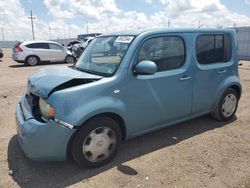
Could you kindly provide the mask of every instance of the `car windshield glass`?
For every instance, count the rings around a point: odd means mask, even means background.
[[[94,39],[86,49],[75,65],[76,68],[80,70],[104,76],[112,76],[115,72],[121,62],[123,57],[128,49],[134,37],[135,36],[105,36],[103,37],[98,37]]]

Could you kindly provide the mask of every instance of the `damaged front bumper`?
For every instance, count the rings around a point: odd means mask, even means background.
[[[24,102],[25,100],[23,96],[16,108],[17,135],[22,149],[28,158],[38,161],[61,161],[67,159],[67,147],[72,136],[76,129],[70,129],[63,126],[58,122],[53,121],[41,122],[35,119],[29,111],[25,106]]]

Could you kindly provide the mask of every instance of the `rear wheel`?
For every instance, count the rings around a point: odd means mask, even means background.
[[[109,162],[115,155],[121,143],[121,131],[116,121],[108,117],[104,116],[100,116],[90,120],[84,124],[77,134],[73,140],[71,147],[71,153],[74,159],[80,166],[84,166],[92,168],[101,166]]]
[[[30,66],[34,66],[37,65],[40,61],[38,57],[34,56],[28,56],[25,61],[25,65],[26,64]]]
[[[218,104],[217,104],[216,108],[212,114],[211,114],[214,119],[221,121],[226,121],[230,120],[234,116],[238,106],[238,98],[239,98],[238,94],[234,89],[230,88],[229,88],[225,90],[225,91],[221,97]]]

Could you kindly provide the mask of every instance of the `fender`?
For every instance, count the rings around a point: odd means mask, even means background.
[[[125,129],[127,124],[126,117],[126,108],[124,103],[118,98],[116,98],[112,96],[95,96],[90,98],[86,98],[82,97],[82,99],[79,99],[78,103],[73,103],[70,98],[63,98],[66,96],[57,95],[57,100],[53,100],[53,94],[50,100],[51,104],[52,104],[56,111],[56,119],[60,120],[69,124],[77,128],[81,126],[90,118],[100,114],[107,113],[111,113],[115,114],[119,116],[123,119],[125,127]],[[59,101],[64,101],[63,103]],[[61,110],[56,110],[59,109]]]
[[[214,109],[216,108],[217,104],[218,104],[221,97],[226,89],[233,86],[234,87],[236,86],[239,90],[239,99],[240,99],[242,91],[242,86],[241,88],[240,80],[238,76],[233,75],[233,76],[228,77],[221,82],[218,88],[219,88],[217,93],[218,99],[217,97],[216,103],[214,107]]]
[[[94,100],[87,103],[83,105],[83,108],[78,110],[72,113],[79,113],[80,111],[81,116],[78,117],[76,121],[76,126],[81,126],[90,118],[100,114],[107,113],[112,113],[117,115],[121,117],[126,125],[127,125],[126,119],[126,108],[124,103],[120,100],[110,97],[101,97],[99,98]]]

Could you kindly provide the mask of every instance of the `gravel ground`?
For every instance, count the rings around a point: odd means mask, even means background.
[[[226,123],[217,122],[208,116],[203,116],[199,118],[164,129],[160,131],[133,139],[122,145],[118,154],[108,165],[95,169],[91,169],[79,168],[73,161],[41,163],[29,160],[22,152],[16,136],[15,109],[21,95],[26,89],[26,83],[28,74],[46,65],[30,67],[15,63],[11,58],[11,49],[4,49],[4,58],[0,60],[0,162],[0,187],[109,187],[210,187],[250,187],[250,93],[250,62],[240,62],[243,64],[239,68],[243,89],[243,93],[235,119],[233,121]],[[48,65],[45,66],[66,66],[65,64]]]

